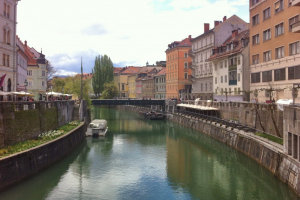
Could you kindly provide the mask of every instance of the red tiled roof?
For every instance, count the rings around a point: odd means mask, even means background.
[[[118,67],[114,67],[114,73],[120,73],[123,69],[124,68]]]
[[[28,64],[29,66],[33,66],[37,65],[37,60],[36,60],[34,55],[31,51],[31,49],[27,44],[25,41],[25,53],[28,58]]]
[[[125,70],[120,73],[124,74],[138,74],[141,69],[141,67],[137,67],[130,66],[128,67],[127,67],[124,69]]]
[[[163,68],[163,69],[159,71],[156,75],[157,76],[167,75],[166,74],[166,68]]]
[[[234,53],[240,52],[243,48],[242,43],[241,45],[241,40],[249,38],[249,30],[246,30],[234,36],[232,35],[220,46],[218,47],[226,47],[228,43],[229,44],[233,42],[238,42],[238,45],[233,49],[232,50],[219,53],[216,53],[209,58],[208,60],[210,61],[215,59],[224,57],[230,55]]]

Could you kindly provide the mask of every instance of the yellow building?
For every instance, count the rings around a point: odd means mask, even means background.
[[[135,99],[136,97],[136,81],[137,75],[129,75],[128,78],[128,94],[129,96],[127,97]]]
[[[120,92],[121,96],[119,97],[132,98],[136,98],[136,81],[137,75],[139,72],[141,68],[139,67],[134,67],[130,66],[132,67],[127,67],[121,72],[120,79]]]

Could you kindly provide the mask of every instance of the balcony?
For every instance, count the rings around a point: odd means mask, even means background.
[[[237,85],[237,80],[229,80],[229,85]]]
[[[300,21],[296,22],[290,26],[292,26],[291,32],[292,31],[294,33],[300,33]]]
[[[300,0],[291,0],[291,6],[300,6]]]

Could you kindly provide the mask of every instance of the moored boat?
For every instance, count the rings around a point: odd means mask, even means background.
[[[94,120],[88,125],[86,133],[86,136],[106,136],[108,130],[107,121],[103,119],[96,119]]]

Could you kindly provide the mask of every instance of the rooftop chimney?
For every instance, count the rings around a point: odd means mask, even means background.
[[[210,26],[209,23],[204,23],[204,33],[208,32],[210,30]]]
[[[27,41],[25,39],[25,45],[27,48]]]
[[[191,35],[188,36],[189,40],[191,40]]]
[[[233,30],[232,33],[232,38],[236,37],[238,34],[238,28],[237,30]]]
[[[218,26],[220,22],[218,21],[214,21],[214,27]]]
[[[223,18],[223,22],[227,20],[227,17],[225,15]]]

